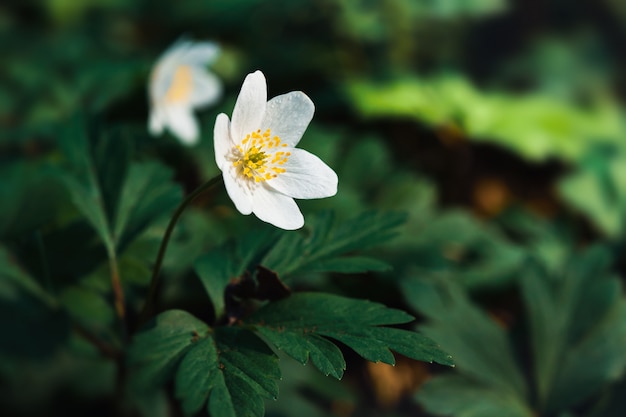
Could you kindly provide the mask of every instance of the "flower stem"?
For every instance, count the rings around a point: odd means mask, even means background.
[[[112,288],[114,297],[114,304],[116,313],[120,321],[121,331],[123,339],[126,340],[128,336],[126,322],[126,313],[124,292],[122,286],[120,278],[116,254],[114,249],[110,249],[108,254]]]
[[[186,207],[192,203],[200,194],[216,185],[222,178],[220,174],[201,185],[189,194],[180,204],[172,216],[164,234],[157,256],[154,267],[148,294],[147,298],[139,318],[139,323],[145,322],[151,313],[155,300],[158,283],[159,273],[162,265],[169,240],[176,224]]]

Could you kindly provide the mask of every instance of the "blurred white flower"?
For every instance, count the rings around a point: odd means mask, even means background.
[[[149,129],[152,135],[161,134],[166,127],[185,144],[190,145],[197,143],[199,136],[198,123],[193,113],[194,109],[210,105],[218,100],[222,92],[222,84],[216,76],[206,70],[206,66],[214,62],[219,53],[219,47],[213,42],[194,42],[187,40],[179,40],[161,55],[152,71],[149,86],[149,93],[151,109],[149,121]]]
[[[225,113],[217,115],[214,131],[214,142],[216,162],[222,172],[227,192],[238,210],[245,215],[253,213],[260,219],[280,228],[291,230],[304,226],[304,218],[293,198],[308,199],[329,197],[336,194],[338,179],[336,173],[316,156],[304,150],[295,148],[312,118],[314,111],[314,103],[302,92],[292,92],[275,97],[268,102],[266,81],[262,72],[258,71],[246,76],[233,111],[231,122]]]

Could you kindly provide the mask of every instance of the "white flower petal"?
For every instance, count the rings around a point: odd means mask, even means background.
[[[267,89],[265,77],[262,72],[258,71],[247,75],[244,81],[233,111],[231,125],[231,136],[234,142],[240,141],[248,134],[255,130],[259,129],[264,116],[267,102]]]
[[[234,145],[230,137],[230,122],[228,116],[222,113],[217,116],[214,128],[214,147],[216,164],[220,170],[224,170],[224,166],[227,162],[226,157],[230,150]]]
[[[283,229],[288,230],[294,230],[300,228],[304,225],[304,220],[303,216],[294,200],[290,197],[277,193],[261,185],[254,189],[252,197],[252,208],[255,215],[261,220]]]
[[[191,109],[185,106],[169,106],[163,110],[167,116],[167,124],[174,135],[178,137],[185,145],[193,145],[197,143],[199,138],[199,131],[198,124],[193,114]]]
[[[210,105],[216,102],[220,97],[222,93],[222,85],[219,79],[213,74],[208,72],[202,68],[195,67],[191,69],[192,75],[192,87],[191,96],[189,100],[191,105],[195,107],[201,107]]]
[[[220,49],[216,43],[206,41],[202,42],[188,42],[181,46],[182,52],[181,58],[186,64],[201,66],[206,66],[214,62],[219,55]]]
[[[159,102],[164,96],[169,89],[173,78],[174,70],[175,66],[170,65],[166,66],[162,63],[158,63],[153,69],[150,76],[149,91],[150,101],[152,105]]]
[[[151,110],[149,118],[149,132],[154,136],[160,135],[163,131],[164,126],[164,122],[163,117],[164,119],[163,110],[159,107],[155,106]]]
[[[223,177],[226,190],[229,196],[235,205],[235,206],[239,212],[245,215],[249,215],[252,211],[253,203],[250,191],[237,177],[237,173],[235,167],[230,167],[227,169],[223,170]]]
[[[150,77],[150,92],[151,100],[155,102],[160,101],[170,88],[176,69],[182,64],[181,57],[192,42],[184,40],[178,40],[165,51],[157,60]]]
[[[297,91],[274,97],[267,104],[265,116],[261,126],[262,131],[270,127],[272,132],[272,136],[277,135],[283,143],[293,146],[297,145],[305,131],[313,116],[315,108],[314,104],[308,96],[302,92]]]
[[[294,198],[303,199],[323,198],[335,195],[337,191],[338,178],[335,172],[318,157],[302,149],[288,149],[291,153],[286,163],[282,166],[286,171],[267,182],[274,189],[286,195]]]

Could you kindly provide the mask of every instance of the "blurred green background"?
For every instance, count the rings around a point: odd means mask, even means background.
[[[115,367],[67,335],[73,331],[60,316],[68,315],[106,329],[114,320],[98,269],[107,256],[84,226],[71,225],[77,214],[56,176],[72,154],[72,130],[78,125],[131,147],[107,162],[113,169],[130,155],[158,173],[164,212],[172,209],[180,195],[219,173],[213,158],[212,129],[217,113],[230,114],[244,76],[260,68],[268,79],[269,97],[302,89],[316,104],[316,114],[300,145],[326,161],[339,174],[339,193],[329,200],[299,202],[307,220],[320,210],[332,210],[340,220],[357,216],[365,209],[404,211],[408,217],[395,238],[376,252],[394,269],[366,274],[308,274],[291,285],[375,300],[419,315],[418,327],[454,356],[458,366],[453,370],[401,360],[395,368],[363,362],[349,355],[347,376],[341,383],[285,361],[280,400],[266,404],[268,416],[430,416],[489,417],[560,416],[625,416],[626,306],[622,291],[626,234],[626,53],[626,2],[618,0],[205,0],[4,0],[0,7],[0,273],[0,409],[3,415],[181,415],[175,403],[164,392],[133,407],[115,405]],[[146,86],[153,63],[179,37],[219,42],[223,52],[211,69],[225,84],[225,94],[216,106],[198,111],[202,131],[201,144],[189,150],[168,134],[153,139],[147,132],[148,106]],[[219,189],[200,201],[184,219],[181,231],[166,260],[169,275],[185,281],[168,280],[163,303],[195,305],[198,286],[189,270],[195,259],[215,246],[260,225],[257,219],[240,216]],[[145,285],[162,226],[161,222],[124,248],[123,266],[134,272],[131,293]],[[62,308],[54,314],[45,309],[47,281],[56,275]],[[45,246],[54,265],[41,265],[36,256]],[[27,291],[33,299],[18,298],[20,291]]]

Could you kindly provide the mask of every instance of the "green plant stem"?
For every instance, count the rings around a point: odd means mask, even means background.
[[[159,273],[162,265],[169,240],[176,224],[186,207],[192,203],[200,194],[216,185],[222,179],[222,175],[218,175],[197,188],[186,197],[177,208],[171,218],[164,235],[159,249],[155,263],[148,293],[147,298],[139,318],[139,324],[145,322],[151,313],[155,300],[158,284]]]
[[[113,289],[114,297],[115,311],[122,322],[125,318],[125,300],[118,269],[116,256],[115,253],[109,254],[109,263],[111,274],[112,289]]]

